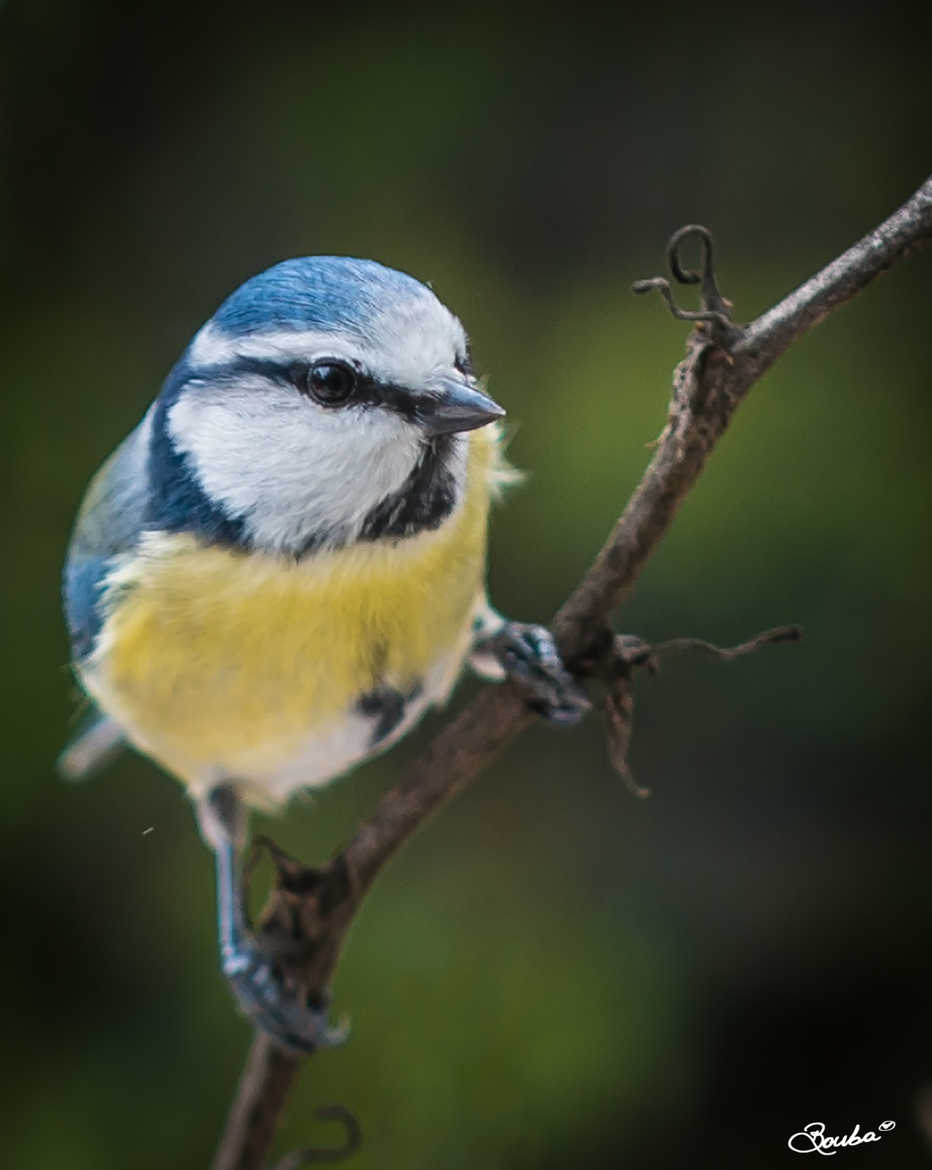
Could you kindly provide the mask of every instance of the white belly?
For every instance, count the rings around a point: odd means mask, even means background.
[[[266,744],[254,767],[240,770],[236,780],[253,804],[275,806],[284,803],[298,790],[323,786],[356,765],[385,751],[405,735],[431,706],[445,703],[460,672],[464,654],[456,653],[439,662],[426,675],[423,686],[417,695],[404,701],[403,714],[386,734],[378,736],[380,715],[363,713],[355,707],[309,733],[296,750],[289,748],[276,763],[270,762],[275,754]],[[197,784],[191,784],[192,794],[196,795]],[[218,778],[210,777],[205,789]]]

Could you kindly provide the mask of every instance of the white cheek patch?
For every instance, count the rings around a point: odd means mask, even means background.
[[[272,552],[296,551],[323,533],[328,544],[355,539],[367,515],[384,497],[400,490],[422,452],[418,434],[405,420],[378,409],[327,410],[290,389],[254,377],[226,387],[192,387],[168,410],[168,428],[175,446],[186,454],[204,491],[232,517],[243,518],[248,535],[257,546]]]

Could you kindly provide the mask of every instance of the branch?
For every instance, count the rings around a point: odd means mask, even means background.
[[[895,214],[774,307],[743,328],[732,323],[729,306],[715,287],[711,240],[705,229],[685,228],[670,241],[669,257],[672,276],[681,283],[702,283],[702,311],[689,318],[697,322],[675,374],[668,420],[644,475],[592,566],[555,616],[551,626],[564,659],[578,674],[596,673],[604,655],[610,615],[627,596],[747,392],[791,344],[883,272],[932,237],[932,177]],[[324,1002],[349,924],[380,869],[431,813],[457,794],[533,720],[513,685],[487,688],[437,736],[401,782],[386,793],[343,850],[323,870],[313,870],[279,856],[279,882],[262,926],[265,944],[277,947],[288,972],[302,983],[312,999]],[[304,1059],[279,1052],[264,1035],[256,1035],[212,1170],[262,1170],[289,1089]],[[699,235],[705,245],[702,276],[683,269],[677,248],[688,234]],[[667,281],[659,278],[636,287],[636,292],[659,287],[678,316]]]

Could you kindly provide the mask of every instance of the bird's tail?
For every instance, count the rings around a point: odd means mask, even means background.
[[[57,766],[60,775],[67,780],[74,781],[86,778],[109,761],[124,746],[124,736],[121,728],[111,719],[95,710],[58,757]]]

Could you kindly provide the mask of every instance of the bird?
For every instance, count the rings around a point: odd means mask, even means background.
[[[220,967],[241,1007],[280,1047],[307,1052],[339,1041],[324,1005],[307,1003],[285,980],[248,925],[239,873],[249,809],[284,811],[294,794],[323,785],[389,748],[432,706],[444,703],[467,663],[488,679],[514,678],[530,706],[556,724],[575,724],[590,704],[544,626],[507,620],[489,604],[485,586],[488,512],[512,472],[504,455],[503,409],[475,375],[465,328],[425,282],[369,259],[311,255],[279,262],[236,288],[192,337],[141,420],[94,475],[79,508],[64,563],[63,600],[74,674],[92,709],[91,721],[61,755],[60,770],[73,777],[90,772],[123,743],[140,751],[182,782],[194,804],[202,837],[215,855]]]

